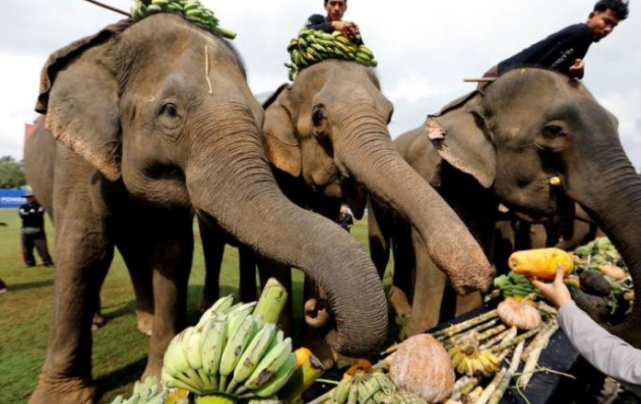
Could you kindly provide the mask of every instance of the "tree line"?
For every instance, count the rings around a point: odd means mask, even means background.
[[[6,189],[17,188],[26,185],[26,179],[24,171],[23,162],[17,160],[10,156],[0,157],[0,189]]]

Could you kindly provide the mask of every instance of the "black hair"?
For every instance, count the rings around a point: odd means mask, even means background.
[[[628,17],[629,13],[629,0],[599,0],[594,7],[594,12],[604,12],[610,9],[614,13],[619,20],[624,20]]]
[[[328,6],[327,5],[329,1],[330,0],[324,0],[324,6]],[[347,5],[348,0],[345,0],[345,5]]]

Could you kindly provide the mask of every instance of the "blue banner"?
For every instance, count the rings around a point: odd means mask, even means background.
[[[24,198],[25,192],[24,190],[12,190],[0,189],[0,208],[19,208],[22,204],[26,203],[26,199]]]

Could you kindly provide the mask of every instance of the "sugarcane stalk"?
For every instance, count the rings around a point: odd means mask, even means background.
[[[478,404],[486,404],[490,398],[494,393],[505,376],[507,372],[507,368],[502,368],[495,376],[488,386],[484,390],[480,397],[473,403]]]
[[[473,377],[463,376],[460,379],[456,380],[456,381],[453,387],[453,392],[460,391],[463,386],[469,382],[472,378]]]
[[[465,339],[472,335],[475,335],[475,339],[478,339],[478,335],[483,331],[487,330],[488,328],[493,327],[499,322],[498,318],[479,325],[466,331],[460,333],[448,338],[444,337],[442,341],[441,341],[447,349],[451,348],[454,345]]]
[[[477,341],[481,342],[502,332],[506,330],[506,326],[502,324],[499,325],[489,329],[484,332],[479,334],[477,338]]]
[[[517,334],[518,330],[515,326],[497,335],[490,339],[480,346],[480,349],[488,349],[500,342],[506,339],[511,335],[513,334],[512,338],[514,338]]]
[[[497,311],[496,309],[484,314],[461,323],[455,324],[447,328],[432,334],[433,337],[443,339],[447,337],[451,337],[457,334],[484,322],[497,317]]]
[[[458,400],[463,394],[468,394],[479,384],[480,380],[477,378],[471,378],[464,376],[468,380],[464,384],[457,389],[456,386],[453,390],[453,393],[449,400]]]
[[[481,386],[478,386],[471,392],[467,395],[467,400],[463,400],[466,402],[475,403],[479,398],[482,394],[484,390]]]
[[[558,315],[558,311],[543,301],[539,301],[537,306],[540,311],[556,317]]]
[[[538,327],[508,341],[504,341],[501,343],[495,346],[489,350],[495,353],[501,352],[516,345],[520,342],[526,340],[540,332],[543,326]]]
[[[541,331],[530,343],[525,349],[522,354],[521,359],[526,362],[530,354],[533,350],[545,336],[546,332],[549,328],[554,326],[555,321],[551,321],[545,324],[541,330]]]
[[[553,325],[544,333],[544,337],[540,340],[537,346],[533,349],[529,355],[524,367],[522,374],[518,382],[520,388],[525,389],[534,373],[537,364],[541,354],[543,350],[547,345],[550,339],[559,328],[559,324],[555,321]]]
[[[510,366],[505,376],[494,393],[492,395],[489,400],[489,404],[499,404],[509,385],[512,379],[516,373],[518,369],[525,342],[526,341],[521,341],[517,346],[511,361]]]

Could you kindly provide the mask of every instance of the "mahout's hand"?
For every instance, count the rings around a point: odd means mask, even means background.
[[[576,59],[573,65],[569,69],[571,74],[575,77],[579,77],[583,75],[585,68],[585,62],[581,59]]]
[[[572,301],[572,298],[568,289],[564,282],[564,277],[565,273],[563,268],[560,265],[557,269],[556,277],[552,283],[546,283],[536,279],[528,278],[532,284],[534,286],[551,302],[559,308],[564,304]]]

